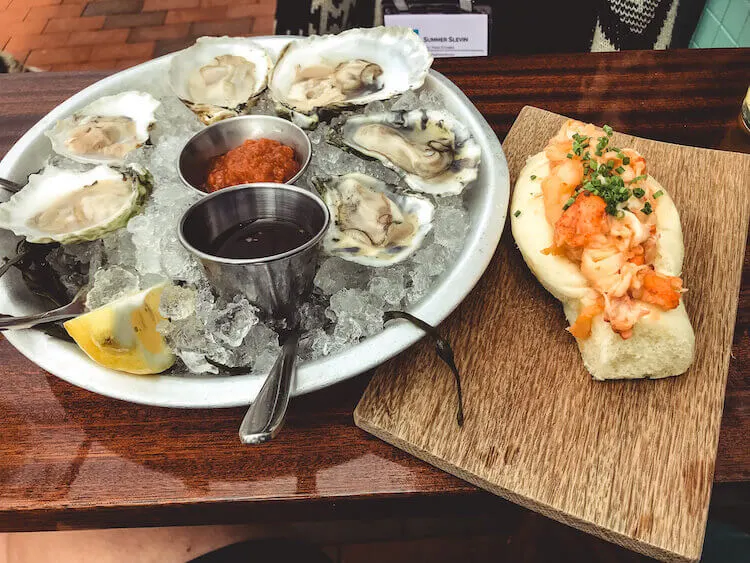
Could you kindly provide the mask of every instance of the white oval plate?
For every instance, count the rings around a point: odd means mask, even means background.
[[[437,325],[451,313],[475,285],[489,264],[500,238],[506,219],[510,188],[506,159],[496,135],[466,96],[449,79],[431,70],[424,87],[442,95],[449,110],[469,128],[482,149],[482,163],[478,180],[465,196],[471,222],[464,247],[457,260],[438,280],[422,300],[408,310],[430,324]],[[55,339],[35,330],[8,331],[5,336],[20,352],[45,370],[75,385],[100,394],[136,403],[169,407],[196,408],[214,408],[247,405],[255,398],[264,378],[257,376],[134,376],[98,366],[73,344]],[[58,106],[31,128],[11,149],[0,163],[0,176],[23,183],[28,175],[37,171],[51,150],[48,139],[42,134],[57,121],[99,97],[138,87],[153,80],[165,80],[171,55],[167,55],[108,77],[86,88]],[[421,331],[404,322],[392,322],[380,333],[363,341],[343,352],[300,364],[293,394],[299,395],[323,388],[365,372],[406,349],[423,336]],[[41,312],[43,305],[26,289],[17,270],[13,269],[0,280],[0,312],[19,315]],[[17,238],[10,233],[0,231],[0,253],[6,256],[14,255]],[[287,37],[256,38],[275,56],[291,38]],[[462,354],[477,353],[473,350],[460,350]]]

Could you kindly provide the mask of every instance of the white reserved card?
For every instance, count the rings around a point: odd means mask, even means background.
[[[440,14],[420,14],[400,13],[400,14],[384,14],[384,22],[386,26],[399,26],[412,28],[424,41],[431,54],[436,58],[447,57],[461,57],[488,56],[488,15],[476,13]]]

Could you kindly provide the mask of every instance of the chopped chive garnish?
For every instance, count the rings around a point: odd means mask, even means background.
[[[514,214],[515,217],[519,217],[521,214],[521,210],[516,210]]]
[[[630,184],[636,183],[642,180],[645,180],[648,176],[644,174],[645,175],[641,175],[637,176],[631,180]]]
[[[583,178],[576,188],[574,194],[564,203],[563,210],[567,210],[575,202],[578,195],[593,196],[601,197],[605,201],[607,214],[618,217],[624,217],[624,211],[619,207],[633,196],[642,198],[646,193],[644,189],[637,188],[632,191],[626,186],[647,178],[647,175],[638,176],[627,184],[621,175],[626,171],[625,165],[630,164],[631,160],[620,148],[609,145],[613,131],[611,127],[603,126],[605,136],[596,138],[595,148],[591,143],[591,138],[575,133],[572,137],[571,152],[566,155],[570,160],[577,155],[583,162]],[[649,203],[644,201],[643,213],[649,214],[653,212]],[[593,155],[600,157],[606,162],[599,162]]]
[[[653,194],[654,199],[656,199],[660,197],[665,194],[664,193],[663,190],[659,190]]]
[[[616,217],[619,218],[623,218],[625,214],[623,210],[622,211],[621,209],[617,211]]]
[[[653,211],[650,202],[647,201],[644,205],[644,206],[641,210],[643,214],[650,215]]]
[[[531,175],[530,178],[532,180],[534,180],[538,177],[535,175]]]
[[[572,148],[574,155],[581,156],[583,152],[583,149],[589,147],[589,137],[575,133],[572,138],[573,138]]]

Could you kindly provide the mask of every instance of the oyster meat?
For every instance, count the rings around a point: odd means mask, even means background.
[[[481,149],[471,136],[468,129],[447,112],[434,110],[414,110],[409,112],[398,111],[350,117],[343,124],[332,130],[328,141],[333,144],[379,160],[403,176],[406,184],[414,190],[435,195],[456,195],[477,178],[481,156]]]
[[[272,62],[266,50],[251,40],[244,38],[218,37],[200,37],[194,45],[176,54],[170,63],[169,80],[172,89],[179,98],[207,124],[238,115],[265,90]]]
[[[151,176],[143,167],[132,165],[121,171],[102,165],[84,172],[78,172],[49,166],[38,174],[30,175],[27,186],[0,205],[0,228],[11,230],[17,235],[24,236],[28,242],[35,243],[59,242],[65,244],[97,239],[124,226],[132,216],[138,212],[151,188]]]
[[[391,98],[396,95],[422,86],[432,62],[432,57],[418,35],[408,28],[390,27],[378,27],[367,29],[352,29],[336,35],[314,36],[291,42],[284,48],[271,75],[269,86],[273,99],[280,105],[279,113],[291,114],[295,121],[310,124],[317,122],[319,110],[343,108]]]
[[[161,103],[146,92],[128,91],[119,94],[100,98],[65,119],[58,121],[54,127],[44,133],[50,140],[54,151],[73,160],[84,163],[107,164],[117,166],[122,164],[126,155],[148,141],[151,127],[155,121],[154,112]]]
[[[323,246],[328,253],[356,263],[377,267],[386,266],[402,261],[420,247],[427,233],[431,230],[435,206],[421,195],[396,193],[385,182],[361,173],[352,173],[341,176],[326,178],[315,178],[313,182],[329,208],[333,221],[324,239]]]

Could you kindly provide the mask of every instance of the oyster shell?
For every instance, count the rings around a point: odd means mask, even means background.
[[[328,141],[333,144],[379,160],[385,165],[402,175],[406,184],[414,190],[435,195],[452,195],[460,193],[477,178],[481,156],[481,149],[471,136],[468,129],[447,112],[435,110],[414,110],[409,112],[398,111],[350,117],[341,125],[333,129]]]
[[[140,166],[132,165],[121,171],[101,165],[84,172],[80,172],[48,166],[39,174],[30,175],[27,186],[0,205],[0,228],[11,230],[17,235],[24,236],[28,242],[35,243],[59,242],[65,244],[97,239],[124,226],[133,215],[137,213],[151,188],[151,175]]]
[[[271,75],[269,89],[274,100],[296,114],[296,122],[304,121],[304,116],[312,123],[316,122],[319,110],[344,108],[390,98],[398,94],[421,87],[433,60],[419,36],[409,28],[393,27],[378,27],[366,29],[352,29],[336,35],[314,36],[289,43],[282,52]]]
[[[154,112],[161,103],[147,93],[136,91],[127,91],[115,95],[103,97],[86,106],[69,117],[59,121],[44,134],[50,139],[54,151],[73,160],[84,163],[105,164],[117,166],[122,164],[125,156],[130,152],[148,141],[151,127],[155,121]]]
[[[176,54],[170,62],[169,80],[172,90],[203,122],[207,124],[238,115],[265,90],[272,62],[265,49],[248,38],[216,37],[200,37],[194,45]]]
[[[328,253],[356,263],[378,267],[386,266],[402,261],[419,248],[432,226],[434,206],[429,200],[419,195],[394,192],[385,182],[361,173],[351,173],[342,176],[326,178],[314,178],[313,183],[329,208],[333,221],[324,238],[323,247]]]

